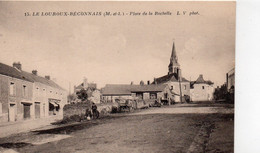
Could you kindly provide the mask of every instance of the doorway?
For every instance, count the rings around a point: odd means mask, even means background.
[[[24,119],[29,119],[31,115],[30,110],[30,104],[23,104],[24,108]]]
[[[9,122],[11,122],[15,121],[15,104],[10,104],[9,111]]]

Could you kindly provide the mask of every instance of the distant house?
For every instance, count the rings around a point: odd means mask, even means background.
[[[170,63],[168,67],[168,74],[158,78],[154,78],[154,82],[151,84],[166,84],[172,92],[173,93],[175,93],[176,94],[171,96],[175,96],[175,102],[183,102],[185,101],[184,96],[190,96],[190,82],[182,76],[181,72],[180,65],[178,62],[178,60],[176,52],[174,43],[173,42],[172,55],[171,53]]]
[[[102,90],[102,100],[109,102],[115,102],[115,99],[118,98],[133,99],[131,98],[138,99],[146,100],[153,99],[163,99],[169,97],[166,95],[172,94],[169,89],[167,85],[135,85],[115,84],[107,84]]]
[[[49,76],[43,77],[38,76],[36,70],[33,71],[33,73],[29,73],[22,70],[22,66],[20,62],[16,63],[13,63],[13,67],[0,63],[0,122],[15,121],[29,119],[41,118],[47,116],[56,114],[62,116],[62,110],[63,106],[67,103],[67,96],[66,91],[59,86],[55,82],[51,81]]]
[[[197,80],[196,81],[192,81],[190,84],[190,90],[191,100],[194,101],[209,101],[213,99],[214,88],[213,85],[214,83],[211,81],[205,81],[202,74],[197,78]]]
[[[88,83],[87,78],[84,78],[82,83],[77,86],[74,86],[74,93],[75,93],[81,90],[81,89],[85,89],[89,88],[93,89],[97,89],[97,84],[95,83]]]
[[[96,90],[92,91],[91,95],[88,99],[93,102],[97,104],[100,103],[101,103],[101,93],[99,89],[94,89]]]
[[[88,96],[88,100],[90,100],[95,103],[100,103],[101,93],[99,89],[97,89],[97,84],[95,83],[88,83],[87,79],[85,78],[84,78],[82,83],[77,86],[74,86],[74,94],[77,95],[77,93],[83,89],[87,91],[89,98]]]

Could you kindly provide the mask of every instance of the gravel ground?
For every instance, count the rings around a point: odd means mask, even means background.
[[[153,108],[132,113],[127,113],[111,115],[97,120],[87,121],[49,129],[44,129],[32,132],[20,134],[0,139],[0,152],[9,149],[19,152],[91,152],[89,153],[98,152],[126,152],[133,153],[145,152],[149,153],[170,152],[233,152],[234,138],[234,109],[227,105],[212,105],[208,106],[204,104],[177,104],[179,105],[168,106],[160,108]]]

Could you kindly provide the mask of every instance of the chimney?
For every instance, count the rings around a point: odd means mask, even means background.
[[[18,63],[14,62],[13,65],[13,67],[19,69],[17,70],[22,70],[22,66],[20,62],[16,62]]]
[[[150,85],[150,80],[148,80],[147,83],[147,85]]]
[[[47,79],[50,80],[50,76],[49,75],[44,77]]]
[[[83,88],[86,89],[88,88],[88,83],[87,78],[84,77],[83,82]]]
[[[156,78],[154,78],[154,83],[157,84]]]
[[[130,84],[133,85],[134,83],[132,80]]]
[[[37,70],[32,70],[32,74],[37,75]]]
[[[144,85],[144,81],[142,79],[140,82],[140,85]]]

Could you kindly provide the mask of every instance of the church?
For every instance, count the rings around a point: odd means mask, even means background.
[[[168,74],[157,78],[154,78],[154,82],[152,84],[167,84],[172,93],[173,94],[168,96],[172,98],[173,98],[175,102],[184,102],[189,101],[190,97],[190,82],[182,76],[181,72],[180,63],[179,65],[177,56],[174,42],[173,41],[172,54],[171,52],[170,62],[168,68]]]

